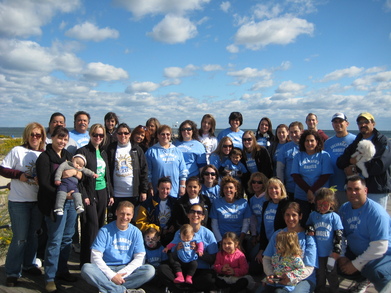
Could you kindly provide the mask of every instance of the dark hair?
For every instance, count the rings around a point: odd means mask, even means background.
[[[316,120],[318,120],[318,118],[316,114],[312,113],[308,113],[306,117],[306,122],[310,115],[311,116],[315,116]]]
[[[91,118],[89,113],[88,113],[84,111],[79,111],[75,113],[74,116],[74,122],[76,122],[77,117],[80,115],[86,115],[88,118],[88,122],[89,122]]]
[[[198,176],[192,176],[188,178],[187,178],[186,182],[186,186],[187,186],[189,182],[193,181],[197,182],[197,183],[201,188],[201,184],[200,179]]]
[[[164,176],[166,177],[161,177],[158,181],[157,187],[158,185],[159,187],[161,183],[170,183],[171,187],[172,186],[172,182],[169,176]]]
[[[313,135],[317,143],[317,145],[315,149],[316,153],[318,153],[322,151],[323,147],[323,141],[320,137],[317,131],[313,130],[305,130],[301,136],[300,135],[299,146],[299,150],[305,152],[306,150],[305,145],[306,137],[310,135]]]
[[[182,128],[185,124],[189,124],[192,130],[192,140],[198,140],[198,136],[197,125],[196,123],[190,120],[184,120],[180,125],[178,135],[178,139],[179,141],[183,141],[182,130]]]
[[[199,206],[202,210],[203,215],[205,215],[206,211],[205,206],[199,203],[194,203],[196,204],[192,204],[189,209],[187,213],[190,214],[190,212],[194,206]]]
[[[242,159],[243,155],[243,152],[240,148],[236,147],[234,147],[231,151],[229,155],[231,157],[233,155],[239,155]]]
[[[267,135],[269,136],[268,140],[273,142],[274,136],[272,129],[272,124],[271,119],[267,117],[263,117],[259,122],[256,132],[256,138],[264,137],[264,134],[259,133],[259,128],[261,124],[262,121],[267,121],[268,125]]]
[[[296,202],[289,202],[284,206],[283,210],[283,214],[285,214],[288,209],[292,209],[293,210],[300,215],[302,215],[302,210],[301,212],[300,204]]]
[[[60,125],[59,125],[55,127],[52,134],[51,135],[52,138],[56,136],[60,138],[62,138],[66,136],[69,136],[69,131],[64,127]]]
[[[201,136],[203,135],[202,128],[202,124],[205,119],[210,119],[211,121],[211,127],[209,131],[210,136],[215,136],[214,132],[215,132],[216,125],[216,121],[213,115],[209,114],[205,114],[202,118],[201,122],[201,126],[198,132],[199,134],[199,136]]]
[[[150,233],[154,233],[156,236],[160,237],[160,231],[157,230],[157,229],[153,227],[150,227],[144,231],[143,234],[144,236],[150,234]]]
[[[278,143],[279,143],[279,139],[277,133],[280,128],[285,128],[287,131],[288,132],[287,141],[288,142],[290,141],[289,132],[289,127],[285,124],[279,124],[276,129],[275,132],[274,141]]]
[[[58,116],[60,116],[64,118],[64,122],[66,122],[66,118],[63,114],[59,112],[56,112],[52,114],[50,118],[49,123],[51,123],[54,118]]]
[[[357,175],[354,175],[354,176],[347,178],[347,182],[353,182],[360,181],[363,186],[366,187],[366,183],[365,179]]]
[[[238,180],[237,180],[230,176],[226,176],[222,178],[220,183],[221,189],[220,188],[221,197],[224,197],[224,186],[230,183],[234,184],[234,185],[237,190],[237,191],[234,198],[237,199],[242,198],[241,185]]]
[[[128,130],[131,134],[131,129],[126,123],[122,123],[118,125],[117,130],[118,132],[118,129],[123,128],[129,129]]]
[[[243,117],[241,113],[239,112],[231,112],[230,116],[229,117],[229,123],[233,120],[239,120],[240,122],[240,127],[243,123]]]
[[[219,174],[218,170],[214,165],[210,164],[204,166],[201,171],[200,176],[200,180],[201,184],[204,184],[204,173],[208,168],[212,168],[216,174],[215,178],[213,182],[213,186],[216,186],[218,183]]]
[[[104,121],[114,119],[115,121],[116,126],[118,123],[119,125],[119,119],[117,115],[113,112],[108,112],[104,117]]]

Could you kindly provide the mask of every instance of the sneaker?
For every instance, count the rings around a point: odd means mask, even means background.
[[[53,211],[59,216],[62,216],[64,214],[63,209],[57,209]]]
[[[57,290],[57,289],[56,285],[54,281],[50,281],[52,282],[48,282],[46,285],[45,290],[50,293],[56,292]]]
[[[68,272],[63,272],[65,273],[59,273],[56,275],[56,279],[61,280],[68,282],[75,282],[77,281],[77,277]]]
[[[18,278],[16,277],[7,277],[6,280],[6,286],[9,287],[15,287],[17,284]]]
[[[75,253],[80,253],[81,247],[80,249],[80,244],[78,243],[73,243],[72,245],[72,249],[73,249]]]
[[[32,267],[26,270],[23,270],[23,272],[29,274],[33,276],[38,276],[42,275],[42,271],[37,267],[35,266],[33,267]]]
[[[353,286],[351,288],[350,287],[348,292],[351,293],[365,293],[368,286],[369,286],[370,282],[369,280],[364,280],[366,281],[358,282]]]
[[[83,212],[84,212],[84,210],[83,206],[80,206],[76,207],[76,213],[79,214]]]
[[[128,289],[127,288],[126,293],[147,293],[141,288],[137,289]]]

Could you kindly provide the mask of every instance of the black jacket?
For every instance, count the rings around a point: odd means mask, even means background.
[[[391,156],[391,145],[390,140],[374,128],[372,142],[375,146],[376,152],[373,159],[365,163],[369,176],[366,180],[366,184],[368,189],[368,193],[372,193],[376,194],[387,193],[391,192],[391,180],[390,176]],[[337,164],[338,168],[343,169],[351,165],[350,162],[351,155],[355,152],[358,144],[363,138],[361,133],[359,133],[354,141],[346,148],[344,152],[337,160]]]
[[[189,219],[187,215],[192,205],[190,202],[188,194],[186,192],[186,194],[179,198],[176,203],[174,207],[174,211],[173,215],[175,228],[178,229],[184,224],[190,224]],[[210,199],[206,196],[205,196],[200,193],[199,196],[199,204],[200,204],[204,207],[205,211],[205,218],[202,222],[203,226],[207,227],[208,221],[209,212],[211,208],[211,204]]]

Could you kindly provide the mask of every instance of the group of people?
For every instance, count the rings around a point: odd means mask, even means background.
[[[177,138],[173,136],[172,128],[152,118],[132,129],[112,112],[107,113],[102,124],[89,125],[91,116],[83,110],[74,114],[74,131],[67,131],[65,115],[57,112],[50,117],[48,130],[36,122],[27,125],[23,134],[23,145],[13,148],[0,164],[0,175],[11,179],[8,207],[12,225],[13,235],[6,261],[6,286],[15,286],[23,273],[41,275],[42,271],[35,264],[39,236],[44,249],[44,269],[47,293],[57,291],[55,280],[73,282],[78,279],[69,272],[67,264],[74,235],[78,236],[78,215],[80,216],[81,238],[80,264],[82,277],[102,292],[144,292],[150,288],[167,288],[173,292],[187,290],[209,291],[229,288],[230,292],[256,288],[253,276],[266,276],[256,292],[317,292],[338,291],[338,274],[355,279],[357,283],[352,292],[363,292],[371,281],[380,293],[391,282],[391,220],[386,211],[388,193],[391,189],[390,175],[391,151],[389,140],[376,129],[374,116],[366,112],[359,114],[356,120],[360,133],[356,136],[347,132],[348,118],[342,113],[337,113],[330,118],[336,135],[328,139],[325,133],[317,128],[317,116],[311,112],[306,116],[307,131],[299,121],[278,125],[274,134],[271,120],[266,117],[261,119],[256,131],[242,131],[243,117],[240,112],[232,112],[228,120],[230,127],[215,135],[216,122],[212,114],[203,115],[199,130],[195,122],[186,120],[180,124]],[[363,179],[352,155],[361,140],[371,140],[377,150],[374,157],[365,164],[369,176]]]

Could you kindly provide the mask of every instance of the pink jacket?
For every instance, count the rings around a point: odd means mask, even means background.
[[[219,251],[216,256],[216,258],[214,266],[215,271],[219,274],[224,274],[222,271],[223,266],[226,264],[233,268],[235,273],[234,276],[239,277],[243,276],[247,274],[248,274],[249,267],[245,256],[239,249],[235,249],[237,250],[232,254],[227,254],[227,253],[223,251]]]

